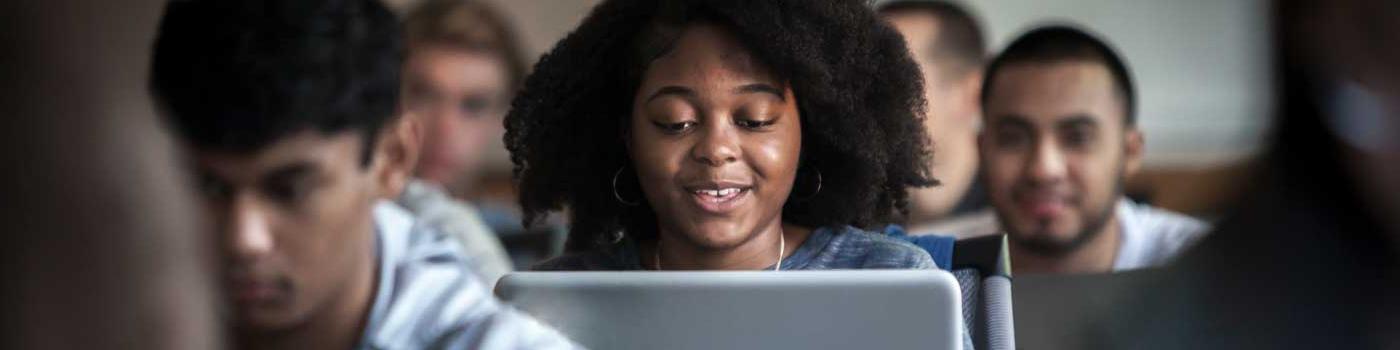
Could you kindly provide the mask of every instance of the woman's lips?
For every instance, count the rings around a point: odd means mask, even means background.
[[[716,214],[723,214],[732,211],[740,204],[749,197],[750,192],[750,188],[742,187],[729,187],[727,188],[697,189],[689,189],[689,194],[693,202],[701,209],[706,212]]]

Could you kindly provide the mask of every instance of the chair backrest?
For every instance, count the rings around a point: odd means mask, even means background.
[[[1007,239],[1005,234],[964,239],[956,242],[953,253],[953,271],[962,291],[964,320],[977,349],[1000,350],[1015,350],[1014,321],[1012,309],[1011,270]]]
[[[965,327],[969,333],[974,333],[978,331],[977,317],[981,308],[980,299],[981,282],[982,282],[981,274],[976,268],[964,268],[952,271],[961,288],[962,308],[963,316]]]

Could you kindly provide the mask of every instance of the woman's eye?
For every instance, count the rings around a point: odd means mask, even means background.
[[[690,121],[674,123],[665,123],[655,122],[653,123],[663,131],[667,133],[673,134],[677,134],[685,132],[693,128],[696,124],[696,122]]]
[[[736,122],[737,125],[743,128],[748,129],[761,129],[772,125],[776,122],[772,119],[768,120],[753,120],[741,119]]]

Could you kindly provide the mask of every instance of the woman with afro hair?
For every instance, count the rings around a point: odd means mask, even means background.
[[[520,200],[528,225],[553,211],[568,212],[570,225],[566,254],[535,267],[544,270],[700,270],[935,269],[928,253],[908,243],[869,230],[899,221],[906,211],[907,187],[935,185],[924,166],[929,146],[921,123],[923,103],[918,71],[898,33],[886,25],[860,0],[606,0],[538,62],[506,119],[506,140],[519,182]]]

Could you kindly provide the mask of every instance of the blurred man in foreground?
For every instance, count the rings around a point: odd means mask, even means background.
[[[189,234],[202,227],[191,189],[185,186],[167,135],[162,132],[143,88],[151,38],[164,1],[148,0],[97,2],[75,0],[28,0],[0,2],[0,23],[6,23],[6,40],[0,40],[0,52],[5,52],[0,89],[7,116],[0,120],[0,157],[10,170],[0,175],[0,198],[6,209],[0,215],[0,245],[7,249],[0,259],[0,349],[147,349],[152,350],[219,349],[223,342],[213,281],[212,236]]]
[[[496,302],[480,279],[469,271],[467,260],[457,243],[386,200],[397,197],[411,175],[418,152],[420,130],[414,118],[398,118],[399,71],[402,65],[399,23],[377,0],[344,0],[277,2],[208,1],[171,1],[163,16],[153,58],[151,86],[159,107],[186,150],[209,216],[214,218],[225,259],[225,285],[234,316],[233,338],[239,347],[300,349],[393,348],[556,348],[572,346],[556,332]]]
[[[1285,0],[1274,2],[1278,106],[1274,137],[1263,166],[1237,208],[1208,237],[1157,280],[1143,285],[1135,298],[1118,304],[1115,313],[1087,337],[1101,348],[1170,349],[1396,349],[1400,343],[1400,243],[1400,65],[1400,3],[1392,1],[1348,0],[1326,1]]]

